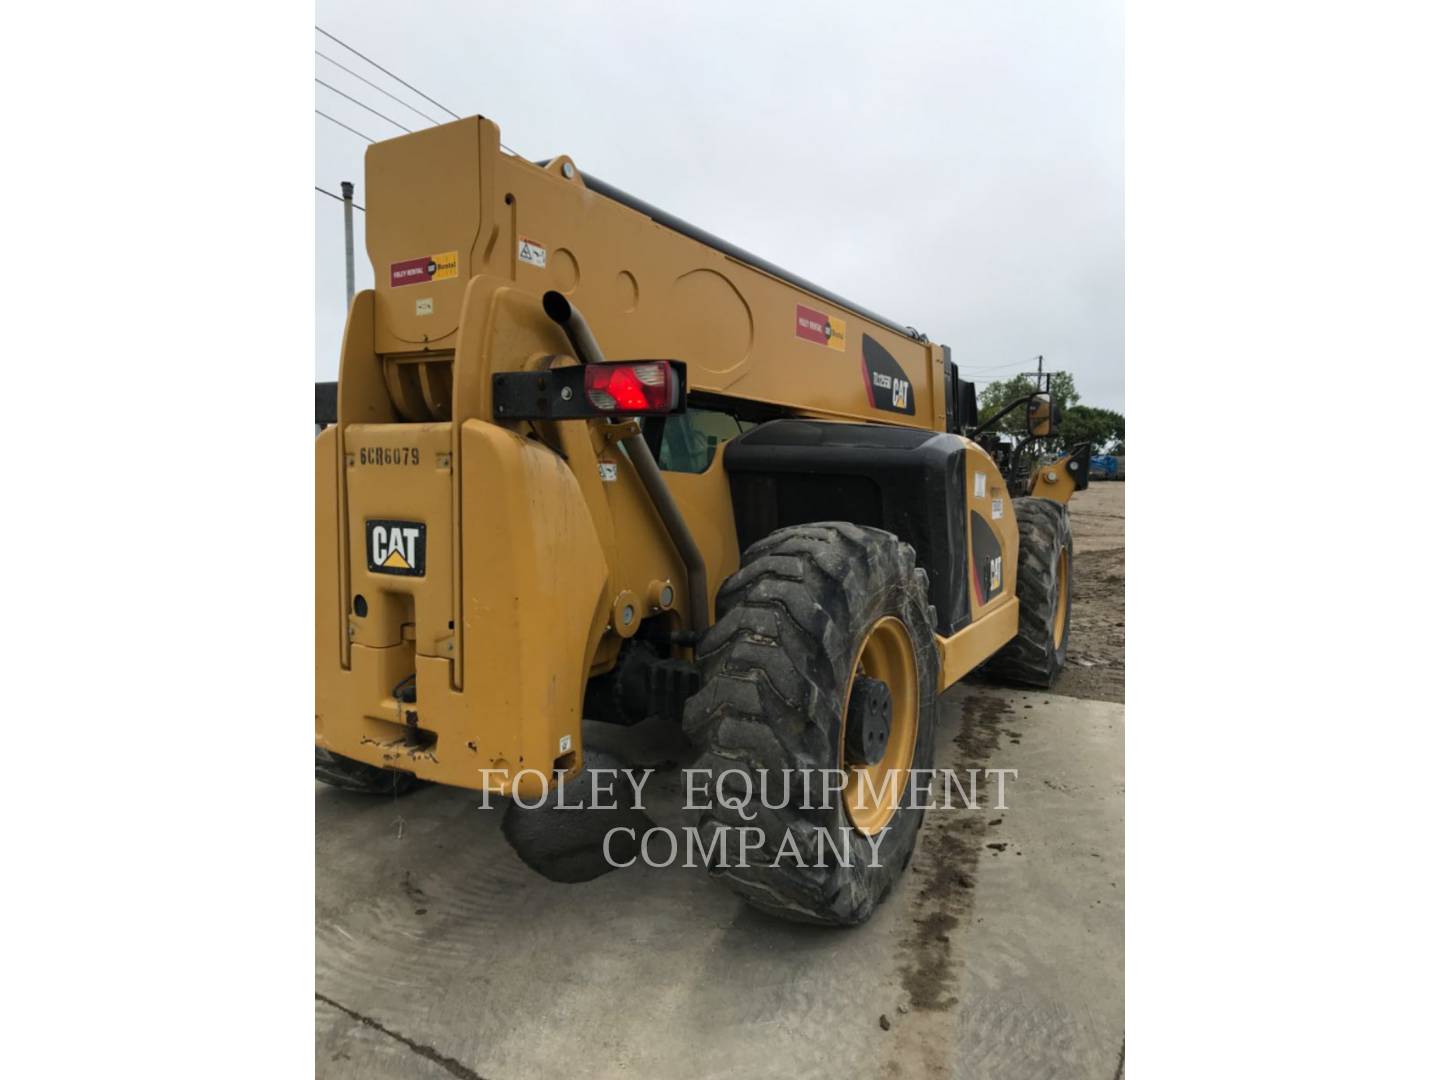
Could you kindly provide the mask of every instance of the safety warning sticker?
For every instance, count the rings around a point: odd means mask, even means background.
[[[547,253],[545,248],[533,240],[522,236],[519,240],[518,257],[520,261],[542,269],[546,266]]]
[[[399,287],[458,277],[458,252],[452,251],[393,263],[390,266],[390,283],[392,287]]]
[[[797,303],[795,333],[797,337],[841,351],[845,351],[845,321]]]

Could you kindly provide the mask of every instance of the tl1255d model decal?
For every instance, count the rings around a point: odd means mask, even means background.
[[[879,342],[867,334],[862,336],[862,369],[870,405],[879,410],[912,415],[916,413],[912,383],[897,361]]]

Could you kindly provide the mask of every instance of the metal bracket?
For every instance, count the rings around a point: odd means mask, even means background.
[[[602,428],[602,434],[607,444],[614,444],[630,437],[641,433],[641,426],[638,420],[630,418],[608,424]]]

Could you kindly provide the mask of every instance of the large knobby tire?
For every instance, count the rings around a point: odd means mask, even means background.
[[[413,773],[391,769],[379,768],[315,747],[315,779],[340,789],[360,793],[386,795],[401,795],[415,788],[419,782]]]
[[[1013,501],[1019,530],[1019,564],[1016,572],[1017,592],[1020,608],[1018,634],[986,663],[985,674],[1024,685],[1047,688],[1053,685],[1066,660],[1070,620],[1070,573],[1073,562],[1073,545],[1067,507],[1050,499],[1027,497]]]
[[[783,528],[747,549],[740,570],[725,582],[717,596],[717,621],[696,648],[703,686],[685,705],[685,731],[702,752],[697,764],[731,801],[753,796],[739,809],[712,797],[696,823],[701,844],[710,851],[718,832],[760,828],[764,845],[740,866],[736,843],[726,842],[708,870],[756,908],[788,920],[831,925],[856,925],[867,919],[909,863],[925,810],[912,770],[929,770],[933,763],[938,662],[926,572],[916,567],[914,550],[889,532],[845,523],[826,522]],[[887,790],[879,779],[872,786],[890,797],[852,808],[850,786],[843,797],[824,798],[822,769],[845,769],[847,705],[859,674],[894,712],[879,771],[895,766],[896,785]],[[769,810],[761,804],[761,776],[768,784]],[[854,859],[833,858],[848,843]],[[814,778],[809,800],[802,782],[805,775]],[[776,860],[789,834],[790,853]],[[781,781],[792,770],[788,793]]]

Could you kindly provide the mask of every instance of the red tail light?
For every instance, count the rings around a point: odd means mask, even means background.
[[[662,414],[674,411],[679,403],[680,381],[671,365],[661,360],[637,363],[608,363],[587,365],[584,369],[584,389],[587,400],[598,411],[622,415]]]
[[[559,420],[683,413],[686,407],[686,365],[679,360],[649,360],[562,366],[546,370],[495,372],[492,376],[493,407],[496,420],[539,419]]]

